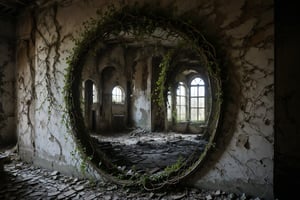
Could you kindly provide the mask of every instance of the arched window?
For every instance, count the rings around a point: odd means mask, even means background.
[[[125,94],[123,88],[119,86],[115,86],[112,91],[112,102],[118,104],[124,104],[125,100]]]
[[[186,121],[186,109],[187,105],[186,100],[186,88],[182,82],[179,82],[179,84],[177,88],[176,95],[176,108],[177,120],[180,121]]]
[[[172,98],[171,93],[172,92],[168,91],[167,96],[167,119],[168,121],[172,121]]]
[[[88,104],[95,103],[99,102],[98,101],[98,93],[97,88],[95,84],[92,80],[86,80],[83,84],[83,89],[82,93],[83,97],[83,100],[88,102]]]
[[[190,89],[190,117],[191,121],[205,121],[205,83],[201,78],[197,77],[198,78],[194,78],[191,82]]]
[[[95,132],[96,130],[97,119],[96,114],[96,110],[94,106],[93,105],[94,103],[98,103],[98,91],[95,83],[91,80],[86,80],[83,87],[84,93],[83,99],[84,104],[83,109],[85,114],[86,124],[90,131]]]
[[[93,103],[97,103],[98,101],[98,94],[97,89],[94,83],[93,82],[92,89],[92,93]]]

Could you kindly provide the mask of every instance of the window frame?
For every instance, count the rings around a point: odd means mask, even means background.
[[[98,92],[98,90],[96,85],[93,81],[92,88],[92,103],[94,104],[95,103],[99,103]]]
[[[167,106],[167,121],[174,123],[187,123],[204,125],[208,123],[208,111],[209,113],[211,108],[208,107],[210,104],[211,93],[209,91],[209,80],[204,76],[200,72],[192,76],[188,77],[184,80],[180,80],[175,84],[170,87],[174,89],[169,89],[167,93],[167,101],[168,101],[170,91],[171,95],[171,100],[173,101],[170,106],[171,112],[176,114],[174,116],[173,113],[170,119],[169,117],[169,109]],[[186,100],[185,109],[186,114],[185,119],[178,119],[178,99],[177,90],[180,85],[185,87]],[[192,115],[193,109],[196,109],[197,115],[197,119],[193,118]],[[195,85],[191,82],[198,78],[199,78],[201,82]],[[197,99],[197,106],[192,106],[192,99]],[[197,87],[197,95],[192,94],[193,87]],[[170,102],[165,102],[168,107]],[[202,118],[200,112],[203,112]]]
[[[176,113],[176,121],[179,122],[184,122],[188,121],[188,112],[187,114],[188,109],[188,105],[187,96],[188,98],[187,92],[187,88],[188,88],[184,82],[178,82],[176,89],[176,99],[175,103]],[[184,88],[184,94],[182,94],[178,95],[178,88],[180,87]],[[178,112],[183,112],[184,109],[184,111],[183,116],[184,114],[184,119],[179,118],[179,116],[182,116],[182,114]],[[183,99],[184,100],[184,104],[178,104],[178,97],[182,103]]]
[[[205,82],[203,78],[200,76],[195,76],[191,78],[189,88],[190,91],[189,96],[189,102],[190,100],[189,109],[189,113],[190,113],[189,117],[189,121],[190,121],[193,123],[204,123],[206,120],[206,108],[207,110],[206,99],[207,95],[206,88],[207,87]],[[196,113],[197,119],[193,119],[192,116],[192,110],[196,110]],[[200,79],[200,84],[193,84],[193,81],[197,80],[195,79]],[[200,110],[203,110],[203,119],[200,119],[200,114],[199,116]],[[192,106],[192,99],[196,99],[196,106]],[[192,88],[196,88],[196,93],[198,94],[194,95],[192,93]],[[200,105],[200,99],[203,99],[203,106]],[[203,88],[203,95],[201,95],[200,87],[201,88]]]
[[[169,89],[167,93],[167,104],[166,102],[167,110],[167,121],[171,122],[173,118],[173,111],[172,107],[173,109],[173,104],[172,93],[170,89]]]
[[[111,101],[113,104],[117,104],[121,105],[125,104],[125,92],[123,88],[119,85],[117,85],[113,87],[111,91],[112,91],[111,94]],[[114,90],[117,89],[120,91],[120,95],[119,93],[115,94],[114,95]],[[120,100],[116,101],[114,99],[114,97],[118,97],[116,98],[121,100],[119,101]]]

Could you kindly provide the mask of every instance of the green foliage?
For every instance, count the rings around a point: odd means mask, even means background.
[[[176,162],[172,165],[167,166],[162,173],[157,174],[152,177],[153,180],[157,182],[169,177],[172,175],[180,173],[180,169],[184,166],[185,163],[183,158],[180,156]]]
[[[159,76],[157,82],[156,82],[155,95],[157,99],[156,100],[159,107],[164,108],[165,102],[165,93],[166,87],[165,89],[167,78],[167,74],[170,67],[171,55],[172,57],[173,50],[170,50],[163,58],[163,59],[159,66],[160,70]]]
[[[173,165],[169,166],[164,169],[164,172],[167,176],[173,173],[178,171],[183,165],[184,163],[184,159],[180,156],[178,160]]]

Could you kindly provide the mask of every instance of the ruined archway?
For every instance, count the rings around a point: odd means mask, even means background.
[[[221,86],[220,69],[218,65],[214,48],[205,38],[195,24],[183,20],[175,17],[167,16],[156,10],[141,8],[132,8],[124,7],[119,11],[111,10],[103,16],[96,20],[92,20],[77,43],[75,50],[70,58],[69,69],[66,80],[66,103],[73,133],[79,141],[79,146],[84,149],[86,154],[94,165],[104,176],[117,183],[128,185],[142,185],[148,189],[157,189],[167,185],[178,183],[182,179],[188,176],[198,169],[204,160],[213,145],[217,129],[221,107],[221,95],[222,91]],[[207,140],[207,144],[201,154],[196,156],[192,155],[186,160],[174,163],[173,165],[169,166],[161,173],[152,175],[144,174],[136,174],[130,177],[127,176],[112,163],[104,152],[98,149],[88,133],[80,107],[80,91],[81,73],[83,69],[85,61],[91,52],[95,53],[99,55],[115,44],[124,45],[137,45],[134,43],[145,44],[152,48],[157,48],[157,43],[162,46],[158,46],[164,54],[160,65],[159,76],[156,82],[155,94],[157,99],[157,106],[165,110],[165,106],[168,81],[176,71],[172,68],[178,64],[179,52],[183,51],[196,59],[198,65],[204,68],[208,75],[211,86],[212,95],[211,96],[212,102],[209,118],[204,136]],[[151,43],[152,39],[159,37],[155,44]],[[168,40],[164,40],[167,36]],[[177,45],[169,45],[174,43]],[[194,61],[187,64],[192,64]]]

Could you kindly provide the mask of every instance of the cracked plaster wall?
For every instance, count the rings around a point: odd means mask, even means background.
[[[25,13],[19,18],[17,26],[17,48],[16,52],[17,62],[17,92],[18,96],[17,109],[18,124],[17,124],[19,153],[22,159],[26,161],[32,162],[37,165],[52,169],[56,169],[67,174],[81,176],[86,176],[100,178],[95,171],[88,166],[82,171],[81,167],[84,166],[84,160],[77,148],[73,137],[67,126],[63,97],[64,77],[66,62],[67,51],[73,47],[70,44],[71,37],[69,32],[65,33],[61,32],[62,27],[58,19],[56,7],[53,7],[42,11],[34,17],[34,13]]]
[[[15,56],[15,52],[14,45],[15,47],[14,38],[15,30],[14,21],[3,18],[0,18],[0,26],[5,27],[0,33],[0,145],[4,145],[4,146],[16,144],[17,138],[15,127]]]
[[[229,117],[225,118],[216,148],[203,167],[189,183],[196,186],[214,189],[220,189],[235,192],[245,192],[258,196],[271,199],[273,192],[273,155],[274,133],[273,129],[274,121],[274,55],[273,51],[274,45],[273,1],[247,0],[209,0],[173,1],[169,0],[159,1],[145,1],[138,2],[146,2],[167,9],[171,6],[178,6],[178,15],[191,15],[203,22],[204,32],[209,40],[216,40],[218,51],[226,60],[228,73],[226,85],[227,97],[223,115]],[[73,156],[76,146],[73,139],[63,122],[64,109],[63,92],[66,58],[75,44],[71,39],[82,26],[82,22],[96,15],[96,8],[104,8],[111,3],[118,5],[119,1],[94,1],[77,1],[72,4],[67,3],[56,7],[51,7],[37,12],[36,16],[31,16],[29,12],[19,18],[18,29],[17,62],[18,74],[16,79],[18,99],[17,107],[19,146],[21,156],[26,160],[31,160],[36,164],[66,172],[79,174],[80,156],[75,151],[75,157]],[[135,1],[123,1],[133,5]]]
[[[151,130],[151,79],[151,69],[150,58],[146,57],[136,61],[134,77],[133,78],[133,84],[134,86],[132,96],[133,105],[133,109],[132,113],[136,113],[132,115],[133,123],[136,126],[141,126],[139,127],[144,128],[147,130]]]

